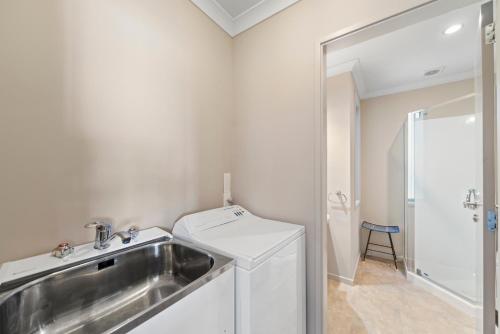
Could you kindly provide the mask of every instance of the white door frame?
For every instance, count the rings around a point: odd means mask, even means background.
[[[326,109],[326,45],[334,42],[340,49],[378,35],[382,32],[392,31],[399,27],[422,21],[423,19],[443,14],[451,10],[475,3],[481,2],[481,0],[433,0],[423,4],[379,21],[371,22],[365,22],[348,27],[318,40],[315,45],[315,114],[314,184],[315,192],[315,213],[314,240],[318,241],[313,247],[315,263],[308,269],[314,271],[314,295],[309,297],[309,301],[313,306],[311,314],[315,317],[307,319],[313,323],[314,333],[327,334],[327,281],[326,242],[327,186]],[[495,291],[495,237],[484,228],[483,249],[483,262],[484,272],[484,291]],[[491,298],[484,297],[485,305],[483,321],[483,332],[489,334],[495,334],[494,316],[495,312],[495,293]],[[488,163],[495,160],[494,147],[482,144],[485,157],[489,156],[491,160],[485,159],[485,165],[483,174],[484,184],[495,185],[494,164]],[[492,45],[490,50],[486,50],[488,54],[485,59],[483,54],[483,61],[488,63],[486,67],[491,66],[491,70],[486,74],[486,80],[491,82],[493,86],[489,87],[483,87],[483,96],[490,101],[494,90]],[[489,115],[483,115],[484,124],[489,120],[491,125],[495,124],[490,117],[494,117],[495,106],[490,103],[483,103],[483,111]],[[495,205],[494,186],[492,199],[490,187],[483,190],[485,212],[490,206]],[[486,142],[494,143],[494,127],[490,126],[483,135]]]
[[[487,217],[489,212],[493,212],[497,215],[496,202],[496,175],[495,171],[496,167],[496,123],[495,96],[494,53],[494,44],[488,44],[485,40],[485,27],[494,22],[493,5],[493,0],[482,5],[481,9],[482,17],[481,27],[482,51],[482,66],[483,128],[483,218],[484,222],[483,227],[483,291],[491,291],[492,293],[483,293],[483,333],[495,333],[496,329],[496,317],[495,313],[496,301],[496,232],[489,231],[486,224]]]

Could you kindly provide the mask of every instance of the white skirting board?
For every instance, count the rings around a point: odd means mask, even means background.
[[[328,273],[328,277],[329,279],[333,279],[340,282],[353,286],[354,284],[354,280],[353,278],[349,278],[342,276],[330,273]]]
[[[372,252],[368,252],[367,257],[377,258],[387,260],[393,261],[393,259],[392,255],[388,255],[377,253]],[[396,258],[398,262],[403,262],[404,260],[404,256],[401,256],[397,255]],[[361,255],[363,258],[364,254],[364,249]]]
[[[407,271],[407,280],[411,282],[444,301],[450,305],[471,316],[476,317],[481,307],[463,299],[450,292],[445,289],[418,275],[412,272]]]
[[[328,277],[329,279],[333,279],[338,281],[352,286],[353,284],[354,286],[354,279],[356,275],[360,259],[361,255],[359,253],[357,259],[354,269],[352,277],[348,277],[342,276],[336,274],[330,273],[328,273]]]

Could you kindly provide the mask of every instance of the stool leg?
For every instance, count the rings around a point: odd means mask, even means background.
[[[372,231],[370,230],[369,232],[369,236],[367,242],[364,255],[363,260],[364,262],[366,259],[366,255],[368,250],[368,246],[370,241]]]
[[[386,233],[388,234],[391,246],[393,258],[394,259],[394,263],[397,271],[398,268],[397,265],[397,261],[396,254],[394,248],[392,239],[391,234],[392,233]]]

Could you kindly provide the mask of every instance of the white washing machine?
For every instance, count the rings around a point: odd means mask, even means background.
[[[305,318],[306,305],[305,282],[305,234],[303,226],[264,219],[256,216],[239,206],[235,205],[201,212],[185,216],[176,223],[173,230],[174,237],[198,244],[207,249],[214,250],[236,259],[236,334],[305,334],[306,323]]]

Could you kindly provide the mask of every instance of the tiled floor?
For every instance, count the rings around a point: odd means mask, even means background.
[[[354,286],[349,285],[330,279],[328,290],[329,313],[328,318],[328,334],[374,333],[387,334],[393,333],[402,334],[446,334],[475,333],[475,323],[473,318],[458,310],[443,301],[406,280],[403,273],[394,269],[393,263],[367,258],[365,262],[360,261]]]

